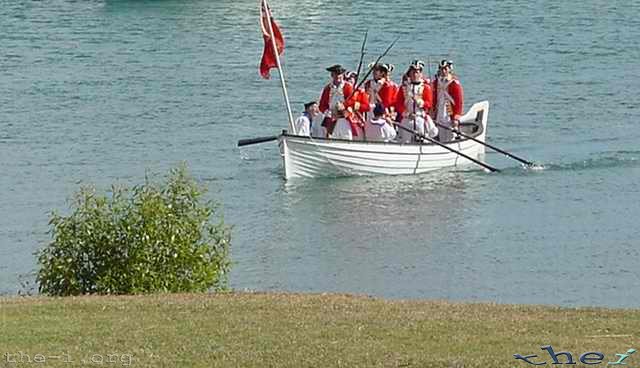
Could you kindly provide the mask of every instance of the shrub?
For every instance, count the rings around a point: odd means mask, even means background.
[[[186,167],[182,166],[171,170],[165,182],[157,184],[146,178],[144,184],[131,189],[113,186],[108,194],[97,194],[93,187],[82,187],[74,196],[71,206],[71,214],[65,217],[53,212],[50,218],[52,241],[37,253],[40,269],[36,272],[40,293],[57,296],[88,294],[128,294],[162,292],[220,291],[227,288],[227,275],[229,268],[230,229],[218,213],[218,206],[212,202],[201,203],[201,198],[205,191],[188,173]],[[211,218],[216,218],[218,223],[212,223]]]

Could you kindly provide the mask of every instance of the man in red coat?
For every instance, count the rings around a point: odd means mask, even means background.
[[[392,64],[378,64],[369,66],[373,68],[373,79],[367,81],[364,85],[365,90],[370,98],[370,108],[372,109],[379,103],[385,110],[385,115],[395,115],[395,102],[399,88],[396,83],[389,78],[389,74],[393,71],[394,67]]]
[[[438,130],[428,113],[432,106],[433,95],[430,83],[423,77],[424,62],[415,59],[410,65],[406,74],[406,78],[398,93],[395,104],[398,115],[397,120],[400,120],[400,124],[404,127],[430,137],[434,137],[438,134]],[[414,134],[403,129],[399,130],[399,141],[402,143],[408,143],[416,141]]]
[[[337,103],[345,103],[345,99],[352,95],[353,90],[353,86],[345,80],[344,75],[346,71],[341,65],[337,64],[327,68],[326,70],[330,72],[331,78],[331,82],[325,86],[321,94],[319,105],[320,112],[324,114],[325,118],[322,124],[327,130],[327,134],[330,135],[333,131],[336,121],[335,117],[332,116],[332,111]]]
[[[365,89],[361,87],[354,91],[351,97],[346,101],[345,106],[347,110],[347,114],[346,116],[352,127],[354,140],[365,140],[365,118],[364,116],[366,112],[370,111],[370,98]],[[353,71],[345,72],[345,79],[347,83],[354,85],[357,77],[357,73]]]
[[[464,95],[461,83],[453,73],[453,62],[449,60],[442,60],[439,65],[437,77],[434,82],[435,114],[435,121],[439,124],[456,129],[459,128],[460,118],[463,114]],[[452,132],[446,129],[442,128],[439,133],[439,141],[444,142],[452,141],[454,137]]]

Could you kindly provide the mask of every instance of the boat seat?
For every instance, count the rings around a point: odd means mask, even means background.
[[[469,121],[461,122],[460,127],[461,131],[465,134],[472,135],[476,135],[481,133],[482,122],[484,115],[484,109],[477,112],[475,120]]]
[[[460,128],[463,134],[474,135],[479,132],[480,128],[480,124],[475,122],[466,122],[460,124]]]

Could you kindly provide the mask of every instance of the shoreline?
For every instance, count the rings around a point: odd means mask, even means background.
[[[63,299],[70,298],[74,299],[91,298],[149,298],[166,296],[195,295],[199,295],[209,297],[219,297],[225,295],[268,295],[291,296],[345,296],[355,298],[362,298],[380,300],[391,302],[405,303],[443,303],[447,304],[511,306],[533,307],[567,309],[574,309],[578,310],[591,309],[618,311],[640,311],[640,306],[636,307],[608,305],[588,305],[586,304],[570,305],[543,303],[498,302],[489,300],[473,300],[437,298],[403,297],[388,297],[372,294],[361,294],[349,292],[333,291],[320,292],[314,291],[305,292],[301,291],[273,290],[266,291],[247,289],[233,289],[227,292],[183,293],[130,294],[118,295],[88,295],[61,297],[52,297],[41,295],[36,291],[32,290],[19,290],[14,293],[0,293],[0,303],[7,302],[16,299],[38,300],[39,299]]]

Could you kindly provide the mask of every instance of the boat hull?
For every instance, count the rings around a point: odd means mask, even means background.
[[[350,176],[395,175],[415,175],[447,167],[473,164],[473,162],[436,144],[403,144],[379,142],[370,142],[329,139],[317,139],[286,134],[282,134],[279,139],[279,144],[284,166],[285,179]],[[477,130],[471,136],[480,141],[485,142],[489,102],[485,101],[473,105],[461,119],[463,126]],[[475,159],[485,154],[485,146],[470,139],[462,139],[446,144],[451,148]]]

